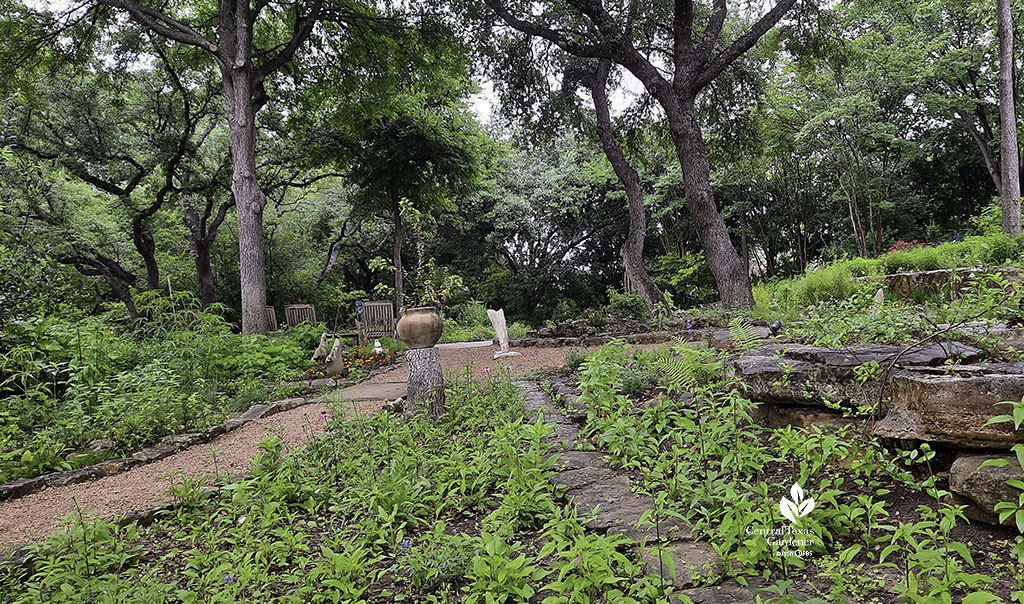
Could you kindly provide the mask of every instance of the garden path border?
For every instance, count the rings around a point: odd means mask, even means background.
[[[112,475],[168,457],[187,447],[208,442],[216,437],[239,428],[253,421],[265,418],[304,405],[324,401],[320,395],[308,397],[294,397],[267,403],[256,403],[246,410],[233,415],[222,424],[211,426],[202,431],[169,435],[164,437],[156,444],[142,449],[127,457],[118,458],[75,469],[53,472],[34,477],[20,479],[0,485],[0,501],[17,499],[50,487],[58,487],[81,483]],[[334,386],[311,386],[308,381],[285,384],[306,386],[328,390],[344,387],[352,387],[380,374],[393,370],[397,365],[397,359],[395,364],[373,370],[358,380],[351,381],[332,378],[322,378],[313,382],[329,380]]]

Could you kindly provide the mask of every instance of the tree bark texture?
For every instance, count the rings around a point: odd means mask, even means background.
[[[261,0],[251,5],[249,0],[218,0],[217,43],[210,41],[186,23],[134,0],[93,0],[98,4],[104,4],[126,11],[132,19],[159,35],[176,42],[201,48],[211,53],[219,68],[222,77],[225,114],[228,122],[232,167],[232,190],[237,210],[239,236],[242,333],[265,333],[269,327],[265,311],[266,283],[262,214],[267,197],[257,182],[255,154],[256,135],[255,114],[268,100],[264,84],[266,77],[280,69],[292,59],[296,51],[309,37],[316,23],[324,18],[324,0],[312,0],[304,14],[300,10],[305,5],[297,3],[290,18],[292,33],[287,42],[259,52],[259,66],[253,64],[254,49],[253,38],[258,16],[271,3]]]
[[[242,323],[242,334],[265,333],[269,330],[265,314],[266,298],[265,250],[262,217],[267,198],[256,180],[255,140],[256,136],[255,115],[252,99],[253,94],[248,52],[249,44],[237,42],[237,62],[222,69],[225,88],[224,106],[228,122],[233,174],[231,188],[235,199],[238,224]],[[241,7],[244,3],[235,5]]]
[[[720,40],[727,19],[728,2],[716,0],[709,11],[695,11],[693,0],[679,0],[673,4],[671,30],[667,18],[658,24],[672,37],[671,65],[655,65],[650,59],[646,48],[638,47],[634,38],[634,4],[625,10],[611,10],[599,1],[569,1],[571,21],[578,19],[579,27],[566,29],[562,14],[513,14],[512,3],[504,0],[483,0],[509,26],[532,37],[544,40],[577,57],[610,60],[622,66],[636,77],[665,110],[685,180],[685,191],[689,210],[717,284],[723,304],[728,307],[748,307],[753,303],[748,272],[731,241],[723,219],[716,208],[711,187],[707,151],[696,116],[695,97],[757,43],[795,4],[797,0],[780,0],[729,42]],[[695,16],[707,18],[704,28],[695,28]]]
[[[1021,233],[1021,204],[1017,129],[1014,100],[1014,53],[1013,42],[1014,35],[1011,0],[998,0],[998,29],[1000,56],[998,84],[1001,134],[1000,139],[1002,198],[1002,227],[1005,234],[1015,237]]]
[[[427,412],[433,417],[439,416],[445,408],[444,376],[437,347],[421,349],[411,349],[406,351],[406,360],[409,369],[408,388],[406,407],[410,412]]]
[[[650,277],[643,264],[643,253],[647,227],[643,193],[638,173],[625,157],[615,137],[612,126],[606,87],[611,66],[611,60],[601,59],[599,63],[596,75],[591,83],[591,93],[596,113],[597,130],[602,147],[611,165],[627,194],[630,221],[627,238],[621,249],[625,272],[636,289],[636,293],[642,298],[648,310],[652,311],[659,304],[665,304],[664,295]]]
[[[749,276],[749,269],[742,260],[731,241],[728,230],[716,206],[710,180],[710,168],[706,146],[696,115],[694,99],[685,99],[678,103],[668,103],[666,109],[670,128],[683,173],[687,206],[716,282],[723,306],[727,308],[745,308],[754,305]]]

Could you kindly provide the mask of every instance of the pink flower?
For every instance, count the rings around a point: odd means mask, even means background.
[[[489,367],[485,367],[483,370],[484,373],[489,373],[491,372],[491,368],[488,366]]]

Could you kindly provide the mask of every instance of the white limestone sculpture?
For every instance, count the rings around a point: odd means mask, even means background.
[[[879,288],[876,293],[874,297],[874,301],[873,305],[875,313],[880,313],[883,307],[884,299],[884,288]]]
[[[382,405],[383,410],[394,413],[401,413],[404,409],[404,399],[401,397],[393,401],[386,402]]]
[[[385,351],[384,350],[379,340],[380,339],[375,339],[374,342],[374,354],[378,355],[383,353]]]
[[[329,352],[328,344],[328,339],[331,334],[325,331],[321,336],[319,344],[312,356],[312,361],[319,362],[325,359]]]
[[[515,356],[519,356],[520,353],[508,350],[508,333],[503,309],[495,310],[488,309],[487,312],[499,342],[500,350],[494,353],[493,358],[496,359]]]
[[[327,376],[343,375],[345,373],[344,362],[344,356],[340,338],[335,338],[329,355],[325,359],[327,364],[326,373]]]

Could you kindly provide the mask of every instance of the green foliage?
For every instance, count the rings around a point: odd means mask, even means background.
[[[732,346],[741,352],[746,352],[763,344],[763,339],[757,332],[751,324],[741,317],[736,317],[729,322],[729,330],[730,340]]]
[[[759,293],[755,295],[761,300],[767,298],[784,309],[799,305],[808,305],[835,299],[842,300],[864,289],[865,285],[855,282],[849,268],[842,263],[838,263],[821,268],[796,279],[777,282],[773,284],[761,285],[758,289],[769,294]]]
[[[646,320],[648,315],[646,306],[642,299],[638,294],[632,293],[623,294],[612,288],[608,288],[609,303],[607,307],[608,311],[612,313],[619,313],[637,320],[642,321]]]
[[[299,377],[320,334],[314,326],[299,327],[285,336],[236,336],[220,316],[207,312],[175,310],[169,299],[149,295],[140,305],[152,318],[135,334],[122,332],[95,318],[69,322],[54,318],[37,318],[7,325],[0,335],[0,472],[0,480],[5,481],[61,469],[79,467],[121,455],[130,454],[168,434],[199,430],[268,397],[264,383]],[[112,448],[95,453],[84,451],[89,441],[108,441]]]
[[[605,326],[608,322],[607,317],[604,311],[599,309],[595,310],[591,309],[585,314],[585,320],[588,325],[596,330],[599,330]]]
[[[551,526],[554,518],[562,518],[559,534],[584,532],[583,524],[555,502],[549,445],[541,442],[551,427],[542,423],[525,427],[518,391],[505,379],[481,385],[462,378],[448,384],[449,410],[437,418],[419,416],[400,418],[384,413],[341,421],[332,420],[325,436],[285,452],[282,440],[273,437],[264,442],[251,477],[226,484],[218,495],[205,500],[198,496],[197,482],[173,479],[172,494],[192,505],[147,530],[75,519],[69,535],[58,535],[32,549],[32,573],[9,573],[0,578],[0,598],[18,604],[53,602],[105,602],[125,604],[159,601],[271,602],[275,603],[360,601],[368,593],[386,588],[394,598],[415,601],[460,597],[475,601],[520,601],[536,590],[550,573],[523,540],[534,531],[517,533],[513,526]],[[446,527],[493,508],[480,536],[451,534]],[[587,562],[599,569],[600,560]]]
[[[471,569],[474,558],[478,555],[478,540],[463,534],[454,535],[446,533],[446,524],[442,521],[415,543],[409,543],[402,546],[404,551],[399,555],[397,568],[400,575],[408,579],[413,587],[434,589],[455,585],[465,577]]]
[[[566,353],[566,357],[565,366],[569,371],[573,373],[577,372],[586,360],[586,356],[579,351],[571,347]]]
[[[936,247],[922,247],[907,251],[898,251],[886,254],[878,259],[877,266],[883,274],[892,274],[902,272],[935,270],[943,267],[940,252]]]
[[[807,310],[807,317],[799,323],[788,327],[786,334],[795,340],[818,346],[838,347],[854,343],[902,343],[911,341],[915,335],[929,328],[929,324],[918,308],[905,304],[888,305],[882,313],[874,307],[873,296],[866,291],[843,300],[834,300],[820,303]]]
[[[647,267],[652,280],[664,291],[670,295],[673,303],[681,307],[690,307],[714,301],[717,296],[716,283],[702,252],[681,256],[673,253],[660,256]]]

